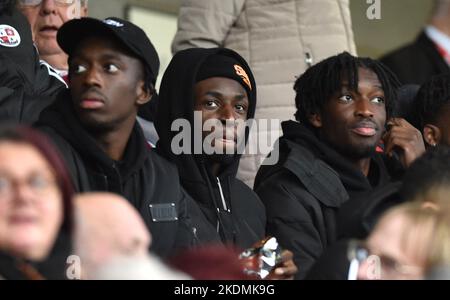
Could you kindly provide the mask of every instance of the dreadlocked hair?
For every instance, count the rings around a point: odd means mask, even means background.
[[[343,80],[347,80],[349,89],[353,91],[358,91],[358,68],[368,69],[374,72],[377,76],[382,86],[385,96],[386,117],[389,118],[393,110],[395,101],[397,97],[396,91],[400,84],[396,76],[386,67],[379,61],[368,58],[357,57],[353,56],[347,52],[342,53],[328,58],[318,63],[307,70],[295,81],[294,88],[296,95],[295,100],[297,111],[295,115],[296,120],[306,125],[310,125],[309,119],[312,114],[320,113],[333,94],[341,90]]]
[[[443,75],[438,75],[432,77],[421,86],[419,90],[414,103],[416,108],[417,116],[417,120],[419,121],[420,129],[423,129],[426,124],[435,122],[445,106],[450,104],[450,75],[445,74]]]

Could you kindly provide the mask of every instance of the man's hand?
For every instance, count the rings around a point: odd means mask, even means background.
[[[388,156],[392,156],[394,151],[398,149],[402,150],[398,153],[401,164],[406,168],[417,158],[425,152],[425,148],[423,138],[421,132],[404,119],[400,118],[393,118],[387,123],[390,128],[383,137],[383,139],[385,146],[385,152]]]
[[[288,250],[284,250],[282,253],[282,262],[279,267],[276,268],[267,278],[267,279],[272,280],[292,280],[294,279],[294,275],[297,273],[298,269],[294,263],[293,258],[293,254],[292,252]]]

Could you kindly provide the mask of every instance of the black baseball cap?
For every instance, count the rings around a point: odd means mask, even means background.
[[[159,69],[160,64],[157,52],[153,45],[143,30],[139,27],[128,21],[115,17],[109,17],[103,20],[86,17],[85,18],[73,19],[67,22],[58,30],[57,37],[58,43],[62,50],[66,52],[70,56],[83,39],[95,35],[106,36],[111,35],[115,37],[124,44],[125,47],[143,61],[152,76],[152,83],[155,84]]]

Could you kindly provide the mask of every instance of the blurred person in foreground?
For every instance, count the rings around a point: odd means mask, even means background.
[[[138,212],[127,200],[118,195],[110,193],[85,193],[77,196],[74,201],[76,209],[76,222],[74,244],[75,253],[80,256],[81,266],[81,279],[170,279],[175,280],[190,278],[185,275],[171,270],[157,258],[150,254],[148,250],[151,243],[151,236]]]
[[[381,219],[365,243],[367,252],[359,257],[370,255],[361,264],[358,274],[358,279],[448,279],[448,267],[450,267],[450,205],[449,201],[450,191],[448,185],[435,181],[434,186],[429,186],[409,202],[389,210]],[[364,250],[359,249],[355,253],[363,254]]]
[[[429,208],[423,208],[421,203],[406,203],[388,210],[381,218],[370,235],[363,245],[358,246],[354,249],[357,259],[362,260],[361,264],[358,271],[358,279],[378,279],[389,280],[422,279],[425,275],[425,271],[430,248],[429,248],[437,221],[437,214],[436,210]]]
[[[73,191],[68,172],[58,153],[45,136],[29,128],[8,126],[0,128],[0,278],[9,279],[65,279],[66,260],[71,250],[72,212],[72,199]]]

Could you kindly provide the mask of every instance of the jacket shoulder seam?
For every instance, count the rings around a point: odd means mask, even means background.
[[[291,172],[301,181],[304,186],[314,197],[327,206],[338,207],[349,198],[348,194],[340,179],[339,174],[327,164],[313,155],[309,150],[304,147],[288,142],[290,144],[291,152],[282,166]]]

